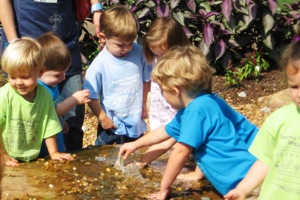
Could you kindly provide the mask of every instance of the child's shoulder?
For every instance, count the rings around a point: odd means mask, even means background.
[[[13,92],[14,92],[14,90],[10,84],[8,83],[7,83],[1,87],[0,88],[0,96],[7,96],[8,93]]]
[[[268,120],[276,120],[291,117],[289,116],[296,114],[294,115],[299,115],[300,117],[300,114],[299,109],[295,103],[291,103],[289,104],[284,106],[276,110],[272,113],[270,115],[267,119]]]

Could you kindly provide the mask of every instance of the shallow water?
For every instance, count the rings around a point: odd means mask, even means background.
[[[62,162],[47,160],[40,160],[27,163],[22,163],[18,168],[7,167],[4,171],[4,176],[2,180],[2,199],[32,199],[36,200],[41,199],[70,199],[74,200],[79,199],[134,199],[138,200],[146,199],[147,194],[159,191],[159,185],[166,162],[166,157],[163,157],[152,163],[149,167],[139,170],[133,165],[126,165],[137,159],[139,153],[135,154],[125,161],[125,168],[118,170],[113,167],[117,160],[118,146],[103,146],[81,151],[76,153],[75,161],[60,163]],[[222,199],[213,190],[210,184],[205,180],[201,181],[184,183],[176,181],[173,185],[171,199],[209,199],[213,200]],[[194,165],[188,163],[186,170],[190,170],[187,168],[194,168]]]

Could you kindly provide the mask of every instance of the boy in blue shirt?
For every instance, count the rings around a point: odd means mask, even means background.
[[[136,38],[138,30],[138,24],[133,14],[125,6],[115,6],[106,11],[101,15],[99,41],[106,44],[104,48],[94,60],[87,70],[84,83],[84,88],[89,90],[91,101],[88,105],[96,116],[99,122],[98,127],[98,137],[94,145],[114,144],[115,143],[120,144],[137,139],[146,131],[147,127],[143,119],[147,116],[147,111],[146,107],[147,95],[150,85],[150,66],[146,63],[141,46],[133,42]]]
[[[46,32],[37,39],[43,48],[42,51],[45,57],[45,69],[43,73],[39,78],[38,83],[47,89],[50,93],[53,99],[56,112],[62,124],[63,131],[57,134],[57,144],[59,152],[64,152],[67,150],[64,143],[64,137],[67,137],[69,141],[71,136],[70,137],[69,129],[68,125],[63,118],[71,109],[78,105],[87,103],[90,101],[89,96],[89,90],[79,90],[73,93],[72,95],[65,99],[62,98],[58,88],[58,84],[65,80],[65,75],[71,63],[71,56],[69,51],[67,47],[55,32]],[[45,144],[43,143],[39,157],[44,157],[48,155],[48,153]]]
[[[158,83],[166,100],[173,108],[178,110],[178,112],[172,121],[164,127],[158,128],[138,140],[134,142],[124,144],[119,151],[119,156],[124,156],[125,159],[137,149],[151,145],[173,138],[177,143],[169,158],[160,187],[160,192],[150,195],[149,198],[160,199],[166,199],[171,191],[171,186],[191,153],[197,165],[210,182],[221,194],[225,194],[239,183],[247,173],[256,158],[248,152],[248,148],[256,134],[258,130],[256,126],[252,124],[242,115],[233,109],[222,99],[216,94],[209,93],[210,81],[214,71],[209,65],[202,52],[197,47],[191,46],[174,48],[167,52],[160,60],[156,68],[153,69],[152,76],[154,82]]]

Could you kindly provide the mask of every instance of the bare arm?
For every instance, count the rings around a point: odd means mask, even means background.
[[[238,184],[236,188],[230,191],[225,195],[224,196],[225,200],[239,200],[243,199],[255,189],[262,183],[269,170],[269,167],[265,164],[259,160],[257,160],[252,166],[247,174],[242,181]]]
[[[11,0],[0,0],[0,20],[2,24],[4,30],[7,37],[8,41],[11,41],[17,38],[18,38],[17,33],[15,27],[14,18],[14,14],[11,2]]]
[[[97,37],[100,32],[100,19],[102,12],[103,11],[97,11],[99,12],[94,12],[93,15],[93,23],[95,27],[95,33]],[[91,0],[91,4],[93,5],[94,4],[99,3],[99,0]]]
[[[82,104],[84,104],[90,102],[89,96],[90,94],[89,90],[82,90],[76,92],[71,96],[66,99],[62,102],[58,104],[57,104],[56,108],[56,112],[58,116],[63,116],[68,112],[74,107],[77,105]]]
[[[175,148],[172,152],[169,158],[161,183],[160,188],[160,192],[152,194],[148,197],[158,199],[166,199],[169,194],[170,194],[171,190],[170,188],[177,176],[179,174],[183,167],[186,162],[186,161],[190,154],[193,149],[192,147],[183,143],[177,143]]]
[[[143,98],[142,117],[144,119],[148,117],[148,111],[147,106],[148,94],[150,90],[151,82],[144,82],[143,85]]]
[[[176,140],[172,138],[169,138],[169,139],[160,143],[153,145],[147,150],[136,164],[140,167],[144,167],[165,153],[175,144],[176,144]]]
[[[108,118],[108,117],[102,108],[98,99],[91,99],[91,100],[88,104],[90,108],[101,124],[102,128],[106,130],[109,129],[113,129],[117,128],[116,126],[110,118]]]
[[[165,132],[164,127],[165,126],[162,126],[143,136],[137,140],[133,142],[125,143],[125,144],[121,146],[118,156],[123,156],[125,160],[126,159],[128,158],[130,154],[134,152],[138,149],[162,142],[170,138],[170,136]]]
[[[74,160],[73,156],[70,154],[66,153],[62,153],[58,152],[56,139],[56,135],[49,137],[45,139],[45,142],[50,156],[52,160]]]

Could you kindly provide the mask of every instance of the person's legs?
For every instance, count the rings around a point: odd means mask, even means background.
[[[64,141],[67,151],[70,151],[82,149],[83,145],[83,134],[82,127],[84,120],[84,109],[85,105],[77,105],[64,116],[64,120],[68,123],[69,127],[69,132],[64,134]],[[73,93],[82,89],[82,85],[83,83],[81,74],[75,74],[77,75],[68,76],[63,82],[59,84],[59,87],[61,94],[62,99],[65,99],[72,95]]]

